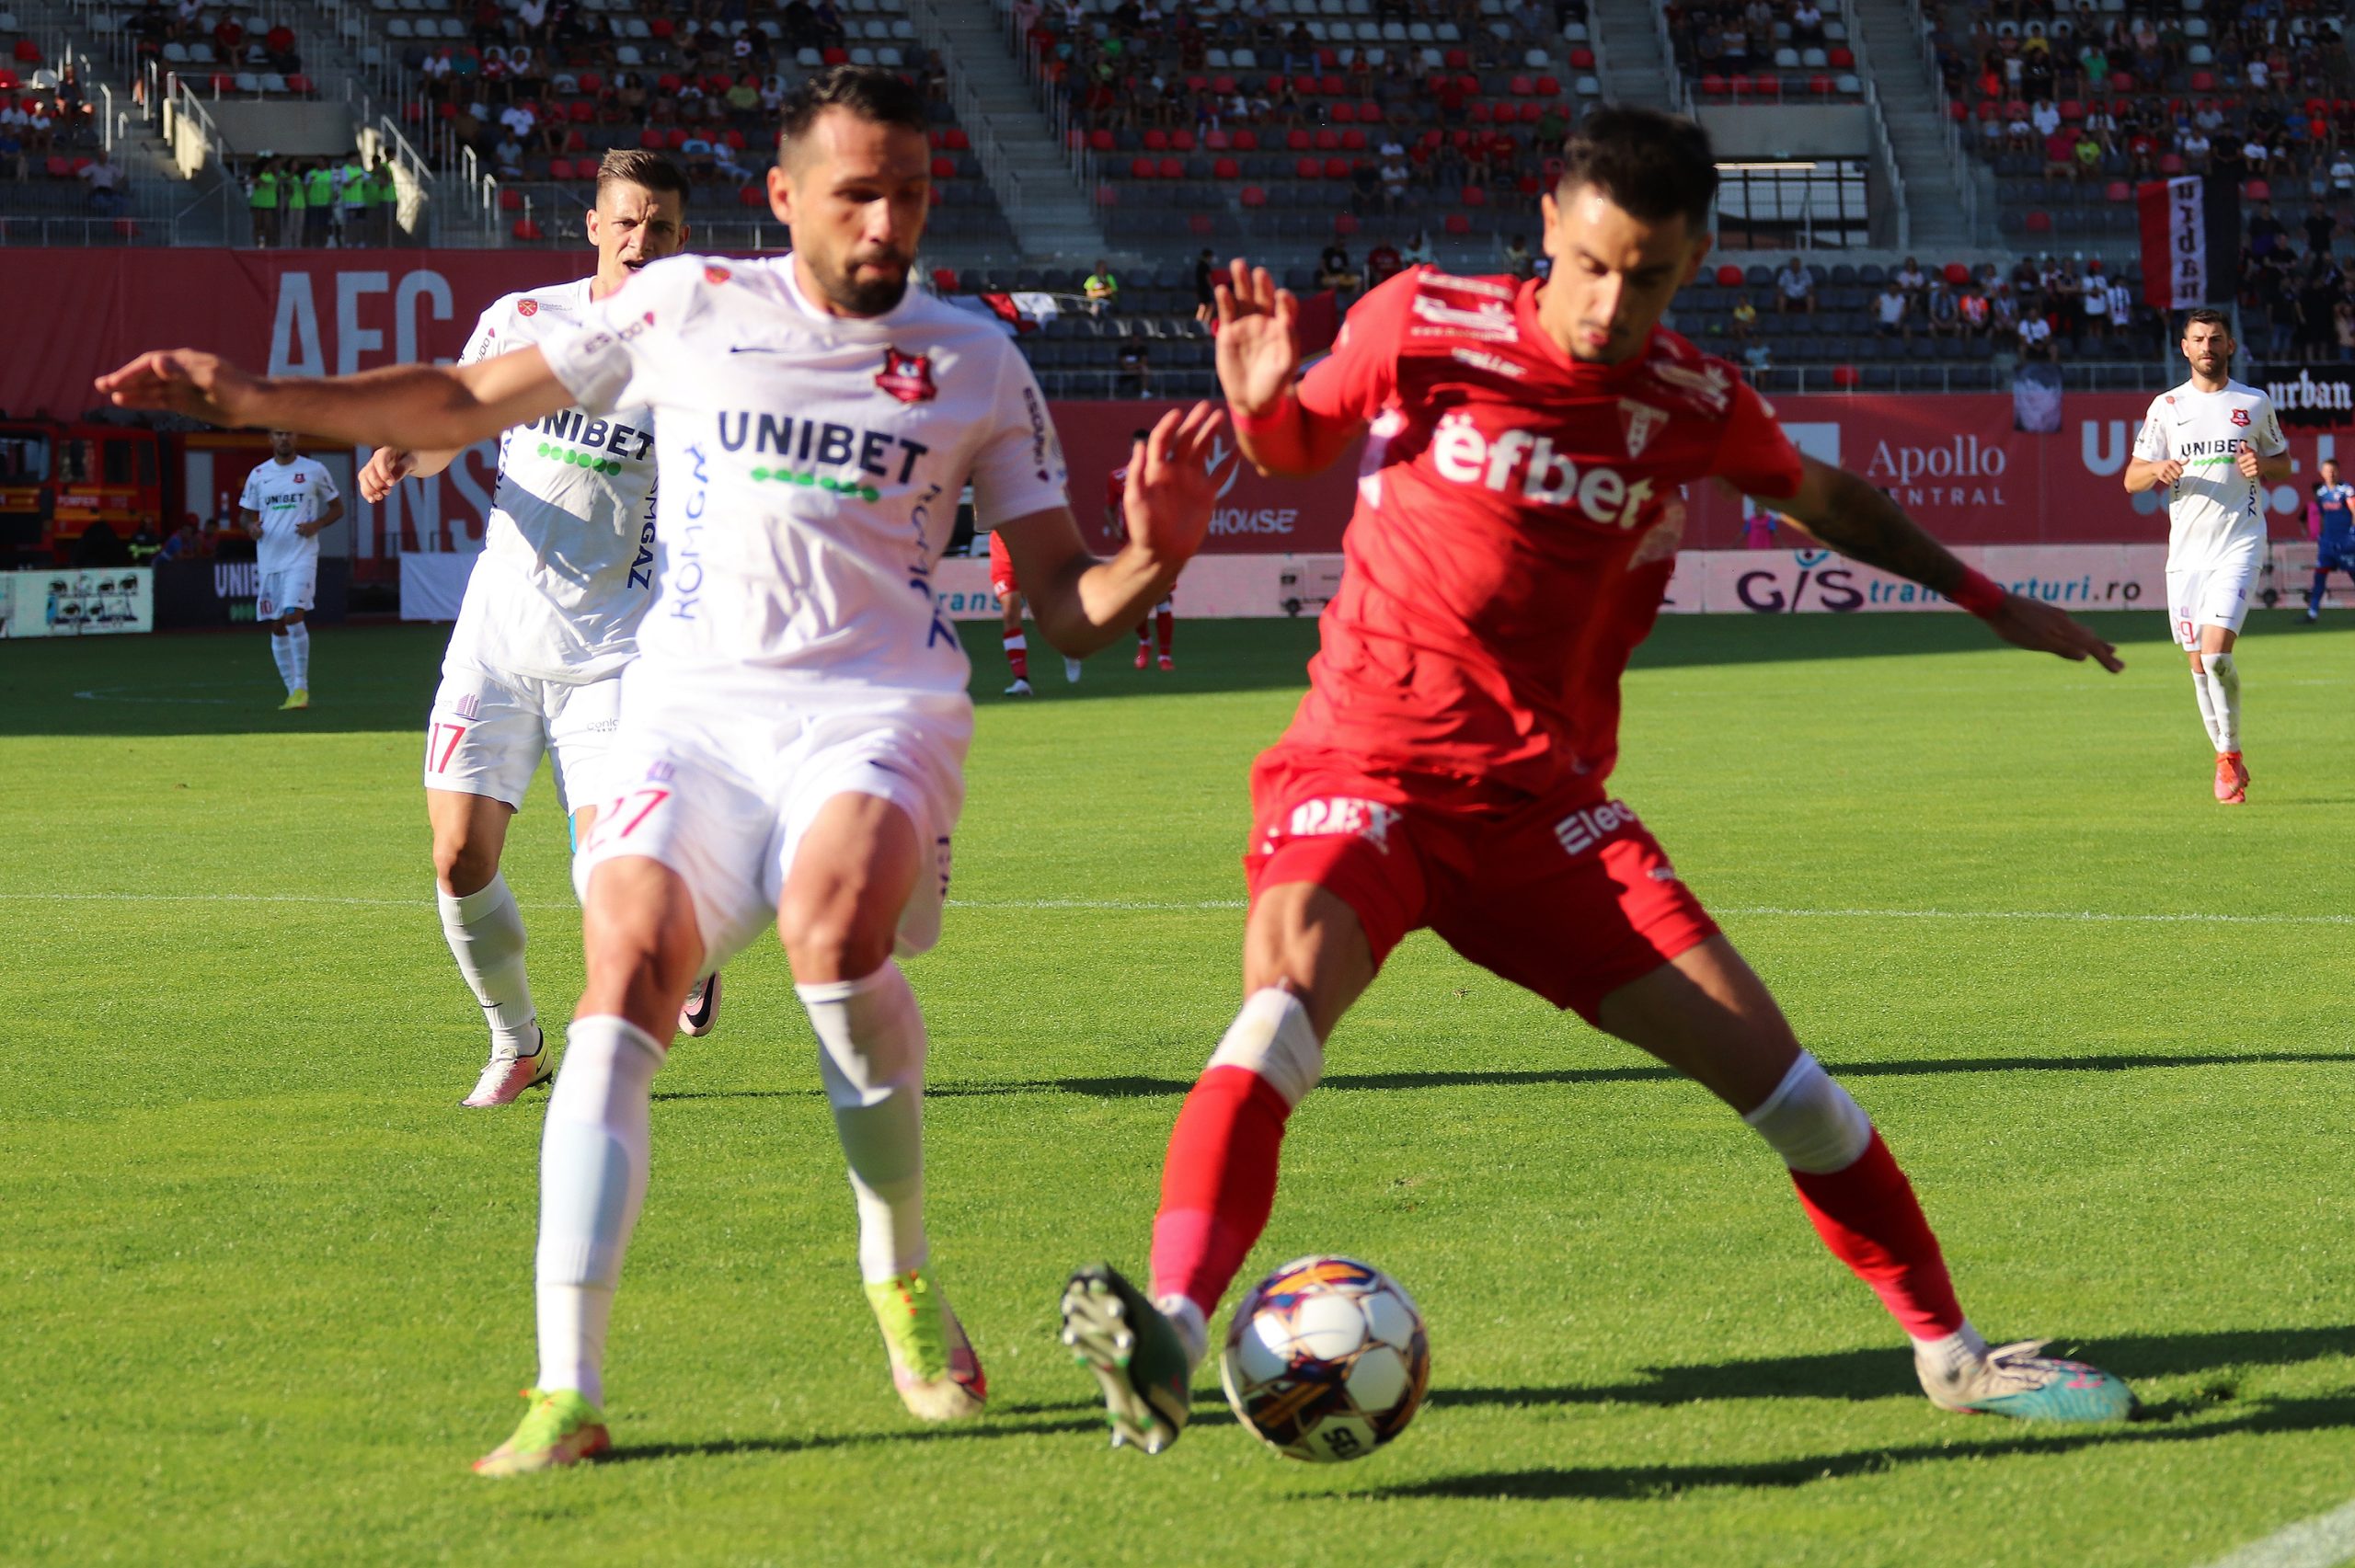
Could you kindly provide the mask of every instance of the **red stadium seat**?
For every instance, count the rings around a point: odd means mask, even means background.
[[[1350,177],[1352,166],[1350,161],[1338,155],[1324,159],[1323,173],[1325,177],[1333,180],[1345,180]]]
[[[2028,233],[2043,235],[2052,232],[2053,225],[2051,214],[2041,209],[2032,210],[2026,214],[2025,226]]]
[[[1195,151],[1198,144],[1194,132],[1189,130],[1179,129],[1170,132],[1170,144],[1172,149],[1180,153],[1189,153]]]
[[[1246,186],[1241,190],[1239,199],[1242,206],[1248,208],[1260,208],[1265,206],[1267,201],[1267,192],[1259,186]]]
[[[1494,117],[1489,105],[1484,102],[1476,102],[1469,106],[1467,116],[1469,123],[1476,125],[1487,125],[1492,123]]]
[[[1467,51],[1458,48],[1446,51],[1443,57],[1446,68],[1451,71],[1463,71],[1470,65],[1470,57]]]
[[[1180,180],[1184,177],[1185,168],[1183,160],[1172,155],[1159,160],[1157,169],[1159,177],[1166,180]]]
[[[677,73],[665,73],[657,77],[657,90],[666,96],[675,96],[684,85],[684,78]]]
[[[523,209],[523,203],[522,194],[516,189],[510,188],[501,188],[499,197],[499,206],[503,212],[520,212]]]
[[[1107,129],[1098,129],[1088,132],[1087,143],[1091,152],[1109,153],[1115,150],[1115,139],[1113,132]]]
[[[1309,151],[1314,146],[1314,139],[1311,133],[1305,130],[1294,129],[1286,133],[1286,149],[1296,153]]]
[[[548,172],[550,180],[569,183],[576,177],[572,162],[569,158],[558,157],[551,160]]]
[[[649,29],[652,37],[659,40],[667,40],[675,36],[675,22],[669,17],[658,16],[650,20]]]
[[[1542,97],[1550,98],[1560,97],[1562,85],[1557,77],[1550,75],[1541,75],[1536,79],[1535,87],[1536,95]]]
[[[830,66],[844,65],[850,63],[848,50],[838,47],[831,47],[821,51],[821,60],[824,64]]]
[[[1360,222],[1356,216],[1350,212],[1344,211],[1336,214],[1334,222],[1334,230],[1337,235],[1342,236],[1350,236],[1357,234],[1361,227]]]
[[[1835,89],[1835,81],[1831,77],[1818,74],[1809,79],[1809,91],[1816,97],[1827,97],[1832,94]],[[1959,104],[1953,104],[1952,108],[1959,111],[1962,107]]]
[[[1582,71],[1591,70],[1595,66],[1596,58],[1592,51],[1585,46],[1572,48],[1568,56],[1569,64],[1575,69]]]
[[[1523,97],[1533,96],[1536,90],[1534,78],[1526,75],[1516,75],[1510,78],[1508,85],[1508,90],[1512,96]]]
[[[19,63],[37,66],[41,63],[43,57],[40,45],[32,39],[20,37],[16,40],[13,51],[13,59]]]
[[[61,155],[52,155],[46,160],[45,171],[49,177],[55,179],[69,179],[75,177],[70,159]]]
[[[954,159],[942,155],[931,160],[930,169],[932,177],[937,181],[956,177],[957,166]]]
[[[1742,286],[1744,280],[1744,271],[1741,267],[1729,263],[1719,266],[1716,273],[1717,285],[1725,288],[1735,288]]]
[[[2246,200],[2256,201],[2265,201],[2272,199],[2269,182],[2261,178],[2251,178],[2243,185],[2243,195]]]
[[[1236,84],[1234,76],[1222,74],[1212,78],[1210,85],[1212,92],[1223,97],[1231,97],[1236,92]]]
[[[1966,104],[1959,99],[1952,99],[1947,102],[1947,114],[1949,119],[1958,123],[1965,122],[1968,119],[1970,111]],[[1812,82],[1821,83],[1825,79],[1817,76]]]
[[[1232,132],[1231,140],[1234,149],[1238,152],[1254,152],[1259,149],[1259,140],[1256,132],[1248,129],[1239,129]]]
[[[1203,149],[1215,153],[1223,153],[1231,150],[1233,143],[1229,133],[1223,130],[1214,129],[1205,132],[1202,141]]]
[[[22,84],[17,73],[12,69],[0,66],[0,92],[13,92],[20,89]]]
[[[1322,161],[1312,156],[1304,156],[1296,160],[1294,167],[1295,177],[1304,180],[1313,180],[1322,177]]]
[[[684,127],[672,127],[667,134],[665,140],[668,150],[676,152],[683,149],[688,138],[686,131]]]
[[[1942,270],[1942,275],[1950,286],[1959,288],[1967,285],[1970,280],[1970,271],[1966,264],[1958,261],[1948,263]]]
[[[2133,200],[2133,191],[2130,184],[2122,180],[2113,180],[2105,187],[2104,197],[2107,201],[2115,204],[2122,204]]]
[[[1548,111],[1551,106],[1541,102],[1530,102],[1522,106],[1520,115],[1522,123],[1534,125],[1541,121]]]
[[[1827,56],[1828,63],[1834,71],[1846,71],[1854,68],[1855,61],[1853,52],[1846,48],[1836,46],[1829,50]]]
[[[1855,366],[1844,364],[1833,366],[1832,372],[1832,380],[1834,386],[1844,389],[1854,389],[1859,384],[1860,375]]]
[[[577,128],[568,130],[562,143],[562,151],[577,157],[588,152],[588,143],[585,132]]]
[[[1318,79],[1316,90],[1324,97],[1342,97],[1348,90],[1346,80],[1338,74],[1327,74]]]
[[[1443,226],[1445,233],[1452,236],[1461,236],[1468,235],[1471,231],[1470,219],[1462,213],[1452,213],[1445,218]]]
[[[579,99],[567,106],[569,120],[576,124],[586,124],[593,121],[597,106],[586,99]]]
[[[1132,158],[1129,167],[1130,177],[1141,180],[1149,180],[1155,177],[1155,164],[1154,159],[1141,155]]]
[[[1337,102],[1329,107],[1328,113],[1331,120],[1335,124],[1354,125],[1357,120],[1357,108],[1353,102]]]
[[[737,198],[740,207],[764,210],[768,206],[767,194],[764,186],[758,182],[751,182],[740,187]],[[936,190],[935,198],[939,194]]]
[[[1338,133],[1330,128],[1321,128],[1315,132],[1313,143],[1315,150],[1322,152],[1330,152],[1338,150],[1341,144]]]
[[[1310,75],[1301,75],[1292,78],[1291,84],[1292,91],[1301,97],[1313,97],[1318,92],[1319,81],[1317,77]]]
[[[1362,152],[1368,148],[1368,139],[1364,132],[1353,128],[1340,133],[1340,145],[1342,150],[1350,152]]]
[[[1488,193],[1484,188],[1475,185],[1468,185],[1462,189],[1460,200],[1463,205],[1468,208],[1485,208],[1488,204]]]
[[[290,74],[286,79],[288,90],[294,95],[308,97],[316,96],[314,82],[305,74]]]
[[[955,268],[940,267],[933,269],[932,277],[936,292],[941,294],[952,294],[958,292],[958,277]]]
[[[603,76],[599,72],[592,70],[579,73],[576,79],[578,88],[581,93],[593,97],[602,91],[604,85]]]
[[[1212,166],[1213,177],[1223,180],[1233,180],[1241,177],[1240,163],[1233,157],[1221,157],[1214,160]]]
[[[662,151],[664,144],[663,134],[660,130],[649,127],[641,132],[638,141],[639,149],[653,152]]]
[[[1195,212],[1189,215],[1188,225],[1189,232],[1197,237],[1209,238],[1215,231],[1214,221],[1209,213]]]
[[[1171,145],[1168,133],[1164,130],[1155,129],[1143,132],[1143,145],[1147,152],[1160,153],[1167,151]]]
[[[2182,175],[2185,171],[2186,166],[2182,156],[2174,153],[2169,153],[2163,155],[2159,162],[2159,171],[2169,178]]]
[[[517,221],[511,227],[511,233],[516,240],[523,242],[536,242],[545,238],[544,233],[534,221],[527,217]]]
[[[1712,97],[1721,97],[1727,95],[1729,88],[1729,84],[1726,78],[1719,74],[1710,74],[1703,75],[1701,85],[1704,95]]]

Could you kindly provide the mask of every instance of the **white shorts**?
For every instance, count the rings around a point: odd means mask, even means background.
[[[290,611],[308,611],[314,608],[317,571],[316,556],[306,567],[258,575],[256,617],[261,624],[276,621]]]
[[[966,698],[879,692],[870,705],[773,704],[714,704],[698,711],[672,693],[638,688],[626,692],[620,746],[621,788],[599,806],[597,819],[574,860],[575,889],[585,904],[593,870],[607,860],[641,855],[660,862],[684,878],[695,906],[707,973],[747,946],[772,922],[798,844],[821,807],[834,795],[857,792],[889,800],[907,813],[932,858],[901,914],[895,949],[903,956],[926,952],[937,942],[951,869],[951,838],[962,802],[962,763],[971,733],[971,709]]]
[[[488,796],[519,809],[544,752],[551,758],[560,808],[568,815],[617,794],[625,782],[615,771],[615,735],[620,707],[620,672],[581,684],[494,673],[468,663],[448,662],[430,711],[423,782],[427,788]]]
[[[2168,569],[2165,576],[2170,620],[2180,648],[2194,652],[2200,647],[2200,628],[2204,625],[2221,626],[2237,635],[2247,613],[2250,589],[2257,573],[2259,556],[2252,552],[2188,570]]]

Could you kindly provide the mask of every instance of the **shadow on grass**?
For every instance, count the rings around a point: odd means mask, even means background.
[[[2117,1445],[2206,1440],[2233,1435],[2328,1431],[2355,1426],[2355,1392],[2312,1398],[2261,1400],[2238,1408],[2236,1370],[2244,1367],[2292,1365],[2355,1353],[2355,1326],[2119,1336],[2095,1345],[2100,1362],[2131,1379],[2211,1374],[2196,1394],[2147,1406],[2127,1425],[2016,1429],[1991,1441],[1943,1442],[1751,1463],[1551,1468],[1474,1472],[1327,1495],[1334,1497],[1645,1500],[1707,1487],[1775,1488],[1887,1472],[1911,1465],[2017,1454],[2063,1453]],[[1860,1351],[1646,1370],[1642,1380],[1616,1386],[1549,1389],[1434,1389],[1430,1402],[1438,1407],[1520,1407],[1613,1402],[1668,1405],[1697,1401],[1784,1397],[1878,1399],[1917,1391],[1903,1352]]]
[[[602,1464],[677,1458],[720,1458],[748,1454],[788,1454],[907,1442],[971,1441],[1012,1437],[1084,1434],[1103,1437],[1107,1430],[1101,1403],[1095,1400],[1028,1402],[990,1407],[985,1415],[971,1421],[889,1431],[783,1435],[615,1447],[597,1461]],[[1235,1423],[1222,1396],[1197,1392],[1189,1426],[1232,1425]],[[1050,1420],[1007,1420],[1008,1416],[1065,1416]]]
[[[1827,1065],[1833,1075],[1849,1079],[2016,1071],[2105,1072],[2274,1064],[2342,1065],[2355,1063],[2355,1051],[2220,1053],[2216,1054],[2055,1056],[1912,1059]],[[1320,1089],[1347,1092],[1551,1084],[1576,1085],[1667,1081],[1682,1075],[1658,1064],[1617,1067],[1486,1071],[1449,1070],[1327,1074],[1319,1082]],[[1192,1088],[1192,1081],[1137,1075],[926,1085],[927,1097],[955,1097],[1063,1093],[1106,1099],[1181,1096]],[[712,1097],[765,1097],[779,1091],[716,1092]]]

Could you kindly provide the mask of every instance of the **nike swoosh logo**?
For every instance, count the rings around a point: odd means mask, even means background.
[[[783,348],[755,346],[729,345],[730,354],[751,353],[777,354],[792,353],[793,349]]]

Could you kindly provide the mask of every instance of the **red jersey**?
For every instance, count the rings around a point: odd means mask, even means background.
[[[1616,757],[1620,679],[1631,652],[1651,630],[1671,574],[1683,523],[1683,485],[1714,475],[1750,493],[1787,498],[1800,483],[1800,459],[1763,399],[1726,362],[1658,329],[1641,353],[1614,367],[1573,362],[1538,325],[1539,283],[1505,277],[1459,278],[1419,268],[1370,292],[1350,313],[1334,353],[1303,378],[1299,399],[1313,415],[1371,424],[1338,593],[1324,612],[1310,690],[1281,745],[1290,752],[1331,753],[1358,769],[1399,775],[1423,794],[1474,808],[1509,809],[1532,798],[1586,789],[1599,800]]]

